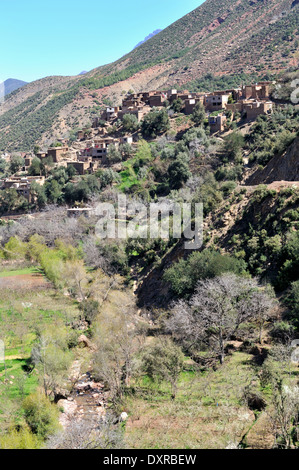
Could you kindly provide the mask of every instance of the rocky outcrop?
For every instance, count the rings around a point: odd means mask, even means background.
[[[283,155],[278,155],[273,157],[267,165],[262,169],[257,170],[247,181],[246,184],[250,185],[269,184],[275,181],[299,181],[299,138],[298,136]]]

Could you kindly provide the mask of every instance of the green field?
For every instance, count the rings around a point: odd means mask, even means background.
[[[16,276],[20,275],[37,274],[42,274],[42,272],[39,268],[35,267],[27,267],[29,268],[25,268],[16,270],[6,270],[0,271],[0,278]]]

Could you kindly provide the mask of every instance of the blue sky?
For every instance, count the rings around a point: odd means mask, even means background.
[[[163,29],[178,19],[199,6],[204,0],[85,0],[0,0],[0,39],[1,43],[0,56],[0,81],[9,78],[15,78],[27,81],[31,81],[51,75],[75,75],[84,70],[87,71],[115,60],[127,53],[150,33],[157,29]]]

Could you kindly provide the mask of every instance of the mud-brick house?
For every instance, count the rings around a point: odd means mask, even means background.
[[[18,194],[26,198],[29,203],[32,201],[31,186],[33,182],[43,186],[45,182],[45,176],[37,176],[19,177],[13,176],[8,178],[3,181],[3,188],[7,189],[12,188],[16,190]]]
[[[244,99],[267,100],[269,99],[270,93],[270,88],[271,82],[259,82],[259,83],[251,85],[247,85],[243,86],[242,91],[242,95]]]
[[[110,122],[117,118],[118,116],[118,112],[120,111],[120,107],[116,106],[112,107],[106,107],[101,116],[102,119],[108,122]],[[95,127],[98,127],[98,121],[97,124]]]
[[[68,148],[68,147],[52,147],[48,149],[47,155],[48,157],[52,157],[54,163],[57,163],[61,161],[66,155],[69,149]]]
[[[122,109],[118,114],[118,118],[122,120],[125,114],[130,114],[135,115],[139,123],[143,118],[143,117],[151,111],[151,107],[146,105],[140,105],[138,106],[122,107]]]
[[[29,170],[28,169],[31,165],[34,157],[31,155],[26,154],[24,158],[24,165],[23,170],[25,171]]]
[[[243,111],[249,121],[256,120],[258,116],[267,114],[271,114],[273,110],[273,103],[271,102],[263,102],[256,100],[254,100],[249,102],[245,102],[243,105]]]
[[[206,95],[204,104],[207,111],[213,111],[225,109],[228,103],[229,98],[231,94],[216,94],[212,94]]]
[[[166,94],[165,94],[162,92],[155,92],[154,94],[148,97],[147,101],[150,107],[162,107],[167,98]]]
[[[67,216],[70,218],[78,218],[82,216],[87,218],[91,217],[91,216],[93,213],[94,212],[92,208],[88,208],[84,207],[86,208],[71,208],[67,210]]]
[[[83,130],[79,130],[77,133],[77,139],[80,140],[84,140],[85,136],[85,132]]]
[[[95,172],[98,168],[99,167],[98,162],[93,160],[92,157],[80,156],[77,161],[71,161],[67,162],[67,167],[73,167],[78,173],[80,175],[90,174]]]
[[[177,89],[171,89],[166,92],[166,93],[168,101],[171,103],[176,99],[177,99],[177,95],[178,93]]]
[[[204,95],[203,95],[199,97],[193,97],[185,100],[185,103],[184,112],[187,116],[188,115],[192,114],[196,105],[199,103],[204,103]]]
[[[47,157],[47,153],[45,152],[39,152],[36,154],[37,158],[39,158],[41,160]]]
[[[119,146],[119,140],[111,137],[105,137],[107,138],[99,139],[94,139],[93,143],[90,147],[85,149],[81,152],[79,160],[82,157],[90,157],[93,159],[98,159],[102,161],[103,162],[105,162],[107,157],[108,151],[110,145],[114,145],[117,149]]]
[[[227,120],[226,116],[222,114],[217,115],[219,116],[209,116],[209,122],[210,130],[211,134],[218,132],[223,132],[225,129],[225,127]]]
[[[128,144],[132,145],[133,143],[133,137],[131,136],[123,136],[121,137],[120,138],[120,143],[123,144]]]

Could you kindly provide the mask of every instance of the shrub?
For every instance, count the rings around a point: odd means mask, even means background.
[[[14,429],[4,435],[0,439],[0,449],[31,449],[31,450],[40,448],[42,443],[41,439],[29,430],[25,428],[20,430]]]
[[[23,406],[25,418],[27,423],[34,434],[43,439],[52,434],[57,430],[59,426],[58,419],[58,411],[55,405],[51,404],[49,400],[46,396],[42,394],[37,392],[28,396],[23,402]]]
[[[245,270],[246,266],[244,261],[228,255],[223,255],[213,250],[208,249],[202,252],[195,252],[191,254],[187,260],[182,260],[175,264],[164,273],[164,281],[170,282],[173,292],[180,297],[192,294],[198,281],[201,280],[218,276],[226,272],[232,272],[236,274],[242,274]]]

